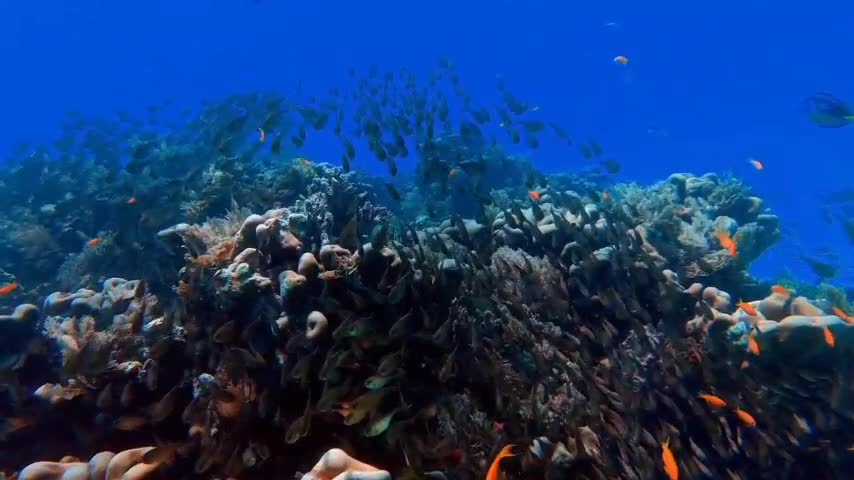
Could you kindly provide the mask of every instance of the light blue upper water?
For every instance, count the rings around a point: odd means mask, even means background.
[[[810,123],[798,108],[802,99],[822,90],[854,103],[854,66],[851,53],[854,4],[840,0],[815,0],[810,2],[732,1],[703,2],[667,1],[578,2],[534,0],[435,0],[430,2],[352,1],[301,2],[278,0],[149,0],[133,2],[44,0],[29,2],[5,2],[0,13],[0,104],[3,109],[0,152],[5,155],[18,141],[50,141],[63,114],[70,110],[107,117],[119,110],[142,111],[146,105],[171,97],[178,104],[194,105],[202,99],[261,89],[293,92],[299,80],[305,89],[322,91],[345,82],[348,67],[366,68],[370,65],[427,73],[442,55],[453,59],[468,90],[482,103],[496,102],[495,77],[500,74],[515,93],[537,106],[579,138],[596,137],[625,167],[619,179],[652,182],[679,171],[733,173],[747,181],[782,219],[785,239],[752,267],[755,274],[772,277],[788,268],[799,276],[813,277],[797,255],[827,250],[840,256],[845,268],[836,283],[854,284],[852,248],[838,223],[828,224],[819,213],[821,195],[852,185],[854,126],[824,130]],[[541,149],[530,153],[537,166],[547,171],[580,170],[586,163],[577,152],[546,141]],[[326,144],[320,136],[308,140],[304,156],[334,163],[340,156],[337,144]],[[749,156],[763,161],[766,170],[758,172],[747,163]],[[385,173],[380,162],[357,165]],[[630,58],[626,67],[612,62],[618,54]]]

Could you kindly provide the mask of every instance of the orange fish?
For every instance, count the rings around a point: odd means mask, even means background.
[[[706,402],[709,406],[716,408],[721,408],[726,407],[726,403],[724,400],[717,396],[709,394],[700,394],[698,397]]]
[[[341,402],[338,410],[337,410],[343,417],[347,418],[352,414],[353,410],[353,406],[348,402]]]
[[[504,430],[504,423],[496,422],[493,423],[493,425],[494,429],[498,432],[503,432]]]
[[[679,476],[679,469],[674,455],[669,446],[669,438],[662,443],[662,461],[664,470],[670,480],[678,480]]]
[[[610,200],[611,196],[609,193],[610,192],[605,191],[607,192],[603,192],[603,200]]]
[[[0,420],[0,436],[4,436],[18,431],[25,428],[29,427],[35,423],[32,419],[17,417],[12,417],[4,420]]]
[[[832,310],[834,314],[845,321],[849,323],[854,323],[854,317],[849,316],[844,310],[838,307],[833,307]]]
[[[725,232],[720,232],[720,230],[717,234],[720,243],[723,248],[729,251],[729,252],[733,257],[737,257],[737,243],[730,235]]]
[[[778,294],[787,297],[791,296],[792,292],[787,287],[780,285],[774,285],[771,289],[772,293]]]
[[[825,326],[823,330],[824,330],[824,337],[826,342],[830,348],[834,348],[835,344],[835,337],[831,330],[826,326]]]
[[[541,192],[535,191],[529,191],[529,196],[533,201],[537,202],[541,200],[542,196]]]
[[[86,244],[87,247],[93,247],[98,245],[102,243],[103,239],[99,237],[97,237],[88,241]]]
[[[756,339],[755,333],[751,332],[748,338],[748,349],[753,355],[760,356],[760,348],[757,340]]]
[[[759,314],[758,310],[751,304],[740,300],[737,306],[750,316],[758,316]]]
[[[748,161],[755,169],[760,171],[764,170],[764,165],[758,160],[754,158],[749,158]]]
[[[756,427],[756,420],[752,415],[745,411],[737,408],[734,412],[738,418],[745,426],[750,427]]]
[[[626,56],[620,55],[613,59],[614,62],[622,65],[626,65],[629,63],[629,59]]]
[[[458,169],[456,168],[452,168],[449,172],[448,176],[452,179],[456,177],[458,173]]]
[[[307,159],[303,158],[300,158],[299,160],[302,165],[306,167],[308,167],[311,165],[311,161]]]
[[[19,288],[19,284],[16,282],[12,282],[0,288],[0,297],[4,297],[7,296]]]
[[[264,144],[266,139],[266,135],[264,129],[259,127],[258,129],[259,133],[259,140],[261,144]]]
[[[128,205],[134,205],[138,202],[137,201],[136,197],[132,197],[128,199],[127,202]]]
[[[498,480],[500,473],[500,461],[505,458],[516,456],[512,452],[514,445],[511,444],[504,447],[497,455],[493,461],[487,473],[486,480]]]

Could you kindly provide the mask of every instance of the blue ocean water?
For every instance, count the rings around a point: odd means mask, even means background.
[[[851,246],[838,223],[827,223],[820,213],[822,195],[850,186],[854,128],[822,129],[810,123],[798,109],[802,99],[822,90],[854,102],[854,72],[849,48],[854,5],[838,0],[808,2],[722,1],[712,3],[676,2],[451,1],[413,2],[369,1],[290,2],[281,0],[200,0],[127,2],[42,0],[4,4],[0,24],[2,131],[0,153],[8,153],[19,140],[47,141],[54,137],[63,114],[76,109],[89,116],[111,115],[119,110],[142,111],[148,104],[170,98],[182,105],[258,89],[292,92],[300,81],[307,88],[323,89],[341,83],[349,66],[428,71],[442,55],[452,58],[466,85],[476,98],[488,103],[495,95],[495,77],[500,74],[511,88],[578,137],[594,137],[624,164],[620,179],[649,183],[675,172],[731,172],[746,180],[782,219],[784,239],[752,267],[755,275],[772,276],[787,270],[810,279],[813,275],[797,256],[826,250],[839,255],[844,268],[837,283],[853,283]],[[537,166],[546,171],[573,171],[584,167],[584,161],[576,151],[545,141],[542,149],[529,153]],[[333,163],[341,154],[319,136],[307,143],[304,156]],[[762,160],[766,170],[757,172],[746,161],[751,157]],[[625,67],[612,62],[618,54],[630,58]],[[382,169],[381,164],[365,163],[356,167]]]

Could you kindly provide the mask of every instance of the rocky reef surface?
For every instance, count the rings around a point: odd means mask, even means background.
[[[614,182],[621,166],[593,139],[580,143],[498,79],[501,104],[485,109],[462,85],[452,63],[444,59],[425,82],[409,71],[351,73],[352,86],[304,100],[254,92],[159,118],[167,104],[150,106],[147,118],[88,119],[70,114],[53,145],[19,148],[0,175],[0,187],[9,206],[0,217],[0,473],[23,480],[153,478],[355,480],[472,479],[500,469],[509,479],[846,478],[854,442],[850,368],[854,317],[844,291],[785,279],[774,285],[750,277],[748,266],[780,238],[780,220],[736,177],[679,173],[653,186]],[[533,151],[548,137],[579,152],[579,169],[545,176],[526,157],[509,153],[517,145]],[[340,168],[301,157],[301,146],[318,131],[341,146]],[[387,168],[389,176],[380,178],[350,168],[366,159]],[[821,279],[832,279],[838,268],[820,259],[809,259]]]
[[[503,444],[516,444],[517,455],[502,464],[509,478],[647,479],[663,476],[662,445],[672,451],[683,478],[799,478],[821,463],[827,479],[841,476],[854,435],[849,368],[854,332],[842,307],[831,313],[780,285],[760,301],[736,303],[726,287],[744,285],[745,267],[779,235],[777,220],[732,180],[680,175],[654,187],[623,186],[609,200],[555,187],[543,188],[538,200],[511,198],[482,220],[455,215],[414,227],[374,200],[374,187],[325,165],[296,203],[258,213],[239,211],[201,223],[179,223],[156,234],[161,247],[184,257],[171,292],[151,292],[144,281],[107,277],[98,288],[51,293],[38,305],[22,304],[0,319],[4,389],[0,464],[23,480],[89,478],[287,478],[304,473],[306,478],[479,478]],[[716,236],[722,229],[738,241],[737,257],[721,247]]]

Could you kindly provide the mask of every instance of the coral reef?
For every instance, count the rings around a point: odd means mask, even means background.
[[[673,174],[668,180],[648,188],[630,184],[617,186],[616,190],[622,199],[624,212],[640,229],[645,238],[671,263],[667,266],[689,281],[698,280],[718,285],[745,283],[745,268],[780,238],[779,218],[765,211],[762,200],[750,194],[748,187],[737,179],[720,177],[710,173],[698,177],[685,173]],[[735,256],[722,245],[718,235],[722,233],[732,238],[736,245]]]
[[[680,174],[652,187],[607,184],[619,167],[592,139],[578,147],[586,160],[597,160],[606,173],[542,175],[525,159],[508,154],[482,130],[494,113],[473,107],[446,64],[433,83],[451,84],[466,113],[454,129],[447,91],[418,88],[412,73],[370,74],[356,85],[354,113],[327,99],[295,105],[276,95],[240,95],[209,105],[168,133],[72,118],[58,150],[26,148],[0,177],[16,209],[2,214],[3,293],[1,327],[0,466],[24,479],[47,478],[191,478],[302,478],[309,480],[481,477],[504,444],[517,447],[501,468],[509,478],[648,479],[679,469],[684,478],[803,478],[817,462],[826,476],[843,476],[843,453],[854,442],[847,358],[853,340],[843,295],[830,289],[800,297],[779,285],[763,301],[741,302],[763,288],[745,270],[779,235],[779,222],[737,179]],[[511,141],[535,148],[544,129],[570,144],[560,126],[527,116],[535,110],[500,85],[505,104],[494,112]],[[295,156],[308,133],[330,127],[343,145],[341,169]],[[388,181],[348,171],[357,157],[351,134],[364,142],[395,178]],[[413,178],[397,178],[397,159],[408,158],[411,146],[419,159]],[[73,182],[67,168],[85,171],[84,182]]]
[[[325,216],[293,214],[306,204],[174,226],[159,233],[170,248],[186,252],[177,287],[180,308],[164,311],[164,304],[142,282],[108,279],[99,292],[52,293],[44,302],[43,333],[60,355],[53,357],[60,374],[35,391],[36,404],[24,408],[68,417],[59,439],[95,429],[78,441],[79,451],[95,451],[111,438],[129,447],[157,439],[181,446],[179,460],[159,467],[179,474],[266,478],[271,472],[309,472],[305,478],[444,472],[443,475],[475,476],[501,443],[527,442],[529,449],[515,469],[527,477],[650,478],[663,467],[656,461],[665,438],[687,476],[793,469],[806,452],[763,451],[763,442],[784,442],[791,429],[764,426],[779,399],[818,392],[840,420],[851,416],[831,375],[844,375],[828,355],[849,350],[852,338],[843,319],[826,315],[802,297],[782,300],[783,293],[737,307],[730,293],[697,283],[684,290],[665,256],[629,224],[623,210],[547,188],[540,201],[496,211],[490,225],[455,216],[436,226],[394,234],[384,216],[361,218],[357,213],[343,226]],[[713,391],[739,411],[761,415],[762,437],[755,437],[753,427],[710,414],[698,396]],[[735,383],[752,385],[779,369],[782,357],[789,369],[766,393],[734,390]],[[305,460],[337,444],[370,466],[334,450],[313,468]],[[813,431],[828,432],[834,424],[796,413]],[[38,420],[10,435],[33,435],[45,428]],[[734,466],[729,459],[744,454],[757,460]],[[18,460],[36,459],[20,448],[12,450]],[[754,305],[758,314],[745,317],[744,305]],[[59,444],[38,449],[63,453]],[[757,340],[760,356],[746,342]]]

